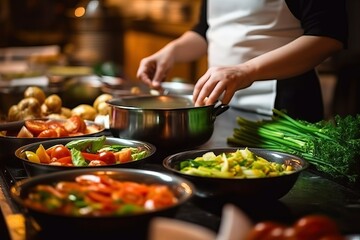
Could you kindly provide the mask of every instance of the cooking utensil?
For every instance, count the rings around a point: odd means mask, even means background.
[[[293,166],[296,170],[292,173],[274,177],[254,178],[230,178],[208,177],[190,175],[180,172],[179,163],[185,160],[193,159],[211,151],[216,155],[229,152],[234,152],[238,149],[243,149],[241,148],[217,148],[213,149],[192,150],[180,152],[166,157],[163,161],[163,165],[165,168],[173,173],[185,178],[194,183],[196,190],[195,195],[201,198],[217,198],[221,197],[226,198],[246,200],[265,199],[276,200],[288,193],[295,183],[300,173],[308,167],[308,162],[297,156],[285,153],[255,148],[249,148],[250,151],[259,156],[264,158],[269,161]]]
[[[122,138],[135,139],[149,142],[162,149],[182,149],[191,148],[202,145],[209,140],[212,135],[214,128],[214,124],[216,117],[228,109],[228,105],[221,104],[198,107],[194,107],[191,95],[180,95],[150,96],[147,95],[143,96],[132,96],[109,100],[107,102],[111,108],[110,117],[110,130],[113,136]]]
[[[93,168],[88,166],[63,166],[53,165],[31,162],[22,154],[26,151],[31,151],[35,152],[41,143],[45,149],[58,144],[66,145],[70,141],[82,139],[87,139],[80,136],[80,138],[66,139],[56,139],[37,142],[26,145],[19,148],[15,151],[15,155],[20,162],[21,160],[28,175],[29,176],[33,176],[60,171],[77,169],[82,168]],[[132,147],[139,147],[146,151],[147,151],[147,156],[139,160],[124,163],[99,166],[95,166],[98,168],[119,167],[122,168],[136,168],[142,163],[148,160],[152,157],[156,150],[155,146],[151,144],[144,142],[139,141],[116,138],[111,137],[107,137],[105,143],[105,144],[109,145],[113,145],[117,144]]]
[[[101,239],[145,239],[143,235],[146,235],[149,222],[154,216],[172,217],[176,212],[178,208],[190,200],[193,195],[194,188],[192,184],[183,178],[166,173],[162,173],[153,171],[136,169],[125,169],[104,168],[100,169],[80,169],[46,174],[30,178],[17,182],[11,189],[11,195],[17,204],[25,209],[27,213],[27,217],[32,217],[40,227],[45,237],[39,239],[63,239],[62,237],[69,237],[70,232],[72,237],[91,237],[92,240],[95,236]],[[175,204],[168,207],[156,210],[129,215],[107,216],[71,216],[62,214],[58,214],[37,210],[28,204],[26,204],[24,200],[35,186],[42,184],[54,184],[60,181],[74,181],[75,178],[84,174],[95,174],[106,175],[116,180],[123,181],[132,181],[147,184],[160,184],[168,186],[175,195],[178,200]]]

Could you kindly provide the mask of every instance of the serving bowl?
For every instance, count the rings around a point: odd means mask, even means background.
[[[181,177],[166,173],[162,173],[153,171],[136,169],[123,169],[106,168],[102,169],[81,169],[52,173],[34,177],[17,182],[11,189],[11,196],[17,204],[23,207],[29,217],[31,217],[40,227],[40,233],[49,234],[53,238],[63,234],[69,236],[70,232],[72,236],[101,236],[101,239],[113,239],[117,238],[130,239],[145,239],[143,235],[146,235],[149,222],[154,216],[172,217],[180,207],[192,198],[194,187],[191,183]],[[36,186],[40,184],[53,185],[61,181],[69,181],[74,182],[75,178],[85,175],[92,175],[107,176],[114,180],[123,182],[128,181],[149,185],[154,184],[159,184],[168,187],[177,200],[169,205],[157,209],[128,214],[112,215],[80,215],[76,216],[63,213],[55,213],[44,210],[39,210],[25,200]],[[118,189],[113,184],[109,186]]]
[[[60,144],[65,145],[71,141],[84,140],[91,140],[99,137],[77,137],[79,138],[63,139],[54,139],[37,142],[25,145],[20,147],[15,151],[15,155],[18,160],[22,162],[23,165],[28,176],[34,176],[49,173],[60,171],[77,169],[82,168],[94,168],[89,166],[75,166],[51,165],[44,163],[40,163],[31,161],[27,159],[25,152],[28,151],[36,152],[40,144],[46,149],[53,146]],[[138,160],[131,161],[120,163],[103,165],[101,166],[94,166],[100,168],[116,167],[117,168],[138,168],[141,164],[150,159],[156,151],[156,147],[149,143],[135,140],[123,139],[111,137],[106,137],[105,144],[108,145],[122,145],[124,146],[138,148],[146,152],[146,156]]]
[[[57,138],[49,137],[40,138],[36,137],[17,137],[16,134],[24,125],[24,121],[18,121],[16,122],[11,122],[0,124],[1,131],[6,131],[9,133],[6,135],[0,135],[0,146],[1,144],[0,153],[0,158],[3,163],[8,166],[15,167],[22,167],[22,163],[18,161],[15,156],[15,152],[18,148],[23,146],[41,141],[53,140],[58,139],[71,140],[80,136],[78,136],[56,137]],[[85,123],[88,128],[96,129],[97,130],[90,133],[82,134],[81,137],[88,137],[99,136],[103,134],[106,128],[101,124],[96,123],[92,121],[85,120]],[[55,120],[58,121],[65,121],[63,120]]]
[[[113,136],[122,138],[135,139],[149,142],[153,144],[158,148],[167,149],[185,149],[200,146],[209,140],[213,133],[215,120],[217,116],[228,109],[229,105],[217,104],[199,107],[194,107],[192,99],[192,95],[163,95],[159,96],[145,95],[140,96],[132,96],[108,100],[107,102],[111,108],[109,128]]]
[[[242,150],[246,148],[235,148],[229,147],[227,148],[206,149],[198,150],[192,150],[180,152],[169,156],[163,160],[163,166],[169,171],[190,181],[195,185],[196,189],[195,195],[200,198],[223,198],[247,200],[257,200],[262,199],[276,200],[287,194],[291,189],[297,180],[300,173],[308,167],[308,162],[297,156],[290,154],[263,149],[255,148],[248,148],[252,153],[269,161],[284,164],[288,166],[292,166],[294,170],[291,173],[277,176],[267,177],[245,178],[234,178],[191,175],[180,171],[180,163],[186,160],[193,159],[199,157],[208,152],[212,152],[216,155],[233,152],[239,149]]]

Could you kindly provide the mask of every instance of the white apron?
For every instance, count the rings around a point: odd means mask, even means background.
[[[207,37],[209,45],[208,52],[208,61],[209,66],[227,66],[242,63],[257,56],[284,45],[290,42],[301,35],[303,31],[298,20],[290,12],[284,0],[208,0],[208,20],[209,28],[207,33]],[[263,114],[272,115],[272,110],[274,106],[276,94],[276,80],[254,82],[249,88],[237,91],[234,96],[229,105],[238,108]]]

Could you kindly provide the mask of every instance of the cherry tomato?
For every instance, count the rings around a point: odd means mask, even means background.
[[[81,132],[81,133],[85,132],[86,128],[86,124],[85,121],[79,116],[75,115],[66,120],[66,121],[64,124],[64,126],[67,132],[72,133],[77,133]]]
[[[65,157],[71,156],[71,153],[69,149],[63,145],[58,145],[54,147],[51,152],[50,157],[53,158],[59,159]]]
[[[277,237],[282,236],[285,226],[279,223],[270,221],[264,221],[256,224],[252,229],[248,235],[246,239],[247,240],[262,240],[275,239]],[[275,238],[269,238],[270,234]]]
[[[53,138],[58,137],[58,133],[53,129],[47,129],[39,133],[37,137],[40,138]]]
[[[308,240],[318,240],[322,238],[320,237],[331,235],[340,235],[340,232],[338,227],[335,221],[326,216],[320,215],[310,215],[300,218],[294,225],[294,227],[297,235],[299,239]]]
[[[99,160],[100,160],[106,163],[107,164],[115,164],[116,162],[116,158],[114,154],[114,153],[107,151],[103,151],[98,154],[99,156]]]
[[[97,166],[108,165],[106,163],[100,160],[93,160],[91,161],[90,161],[88,166]]]
[[[43,131],[47,129],[48,127],[44,120],[34,119],[30,119],[32,120],[26,120],[25,123],[26,128],[36,136],[42,132]]]

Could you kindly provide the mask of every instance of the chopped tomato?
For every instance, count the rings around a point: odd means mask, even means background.
[[[31,151],[25,151],[26,158],[30,161],[32,162],[39,163],[40,163],[39,157],[36,155],[37,154]]]
[[[97,154],[82,152],[81,151],[82,156],[86,159],[84,160],[90,161],[95,160],[99,160],[99,155]]]
[[[50,157],[47,153],[45,149],[42,144],[40,144],[36,151],[36,155],[37,155],[41,163],[49,163],[51,162],[51,158]]]
[[[25,123],[26,128],[36,136],[48,128],[47,124],[42,120],[34,119],[29,119],[31,120],[26,120]]]
[[[79,132],[84,133],[86,129],[86,125],[85,121],[79,116],[75,115],[66,120],[66,121],[64,124],[65,129],[70,133],[77,133]]]
[[[37,137],[40,138],[51,138],[58,137],[58,132],[57,134],[56,130],[52,129],[47,129],[39,133]]]
[[[72,160],[71,156],[66,156],[64,157],[55,159],[54,162],[58,162],[62,164],[60,165],[72,165]]]
[[[117,162],[121,163],[125,163],[131,161],[132,161],[132,155],[131,155],[132,153],[130,148],[125,148],[127,149],[122,149],[121,151],[117,152],[114,153],[116,157]]]

